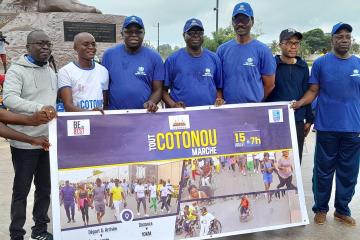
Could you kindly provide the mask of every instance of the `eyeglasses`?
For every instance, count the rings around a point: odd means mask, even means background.
[[[283,44],[288,47],[299,47],[300,45],[300,41],[284,41],[280,43]]]
[[[233,23],[237,25],[241,23],[241,24],[246,25],[248,25],[251,19],[250,17],[242,14],[240,14],[232,18]]]
[[[198,36],[203,36],[204,32],[203,30],[191,30],[185,33],[191,37]]]
[[[34,44],[39,46],[43,48],[44,47],[46,46],[50,48],[54,45],[50,42],[48,41],[40,41],[42,42],[38,42],[28,43],[29,44]]]
[[[133,31],[124,30],[123,33],[128,36],[137,35],[135,36],[139,36],[145,33],[144,32],[143,30],[139,30]]]

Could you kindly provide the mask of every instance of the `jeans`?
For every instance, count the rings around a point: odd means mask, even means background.
[[[12,161],[15,173],[13,185],[13,190],[11,204],[11,222],[9,229],[11,238],[23,238],[26,232],[23,228],[26,220],[26,213],[27,197],[29,193],[33,178],[35,187],[33,213],[33,219],[35,224],[32,228],[32,234],[37,235],[47,231],[47,224],[50,220],[47,214],[49,209],[51,189],[50,180],[50,176],[49,153],[41,149],[20,149],[11,147]]]

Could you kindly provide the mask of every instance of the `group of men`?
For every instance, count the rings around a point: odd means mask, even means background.
[[[318,96],[315,125],[317,132],[317,145],[313,181],[315,222],[322,225],[325,221],[332,185],[332,179],[335,171],[337,189],[335,198],[336,218],[351,225],[356,225],[348,206],[353,196],[359,169],[360,143],[360,59],[350,54],[352,28],[349,24],[341,23],[336,24],[331,31],[333,51],[318,59],[314,63],[310,79],[307,65],[302,59],[296,56],[302,37],[301,33],[289,28],[280,33],[280,42],[281,54],[274,58],[269,48],[258,40],[252,38],[250,34],[254,21],[254,12],[248,3],[243,2],[235,5],[232,16],[232,24],[237,37],[221,45],[216,54],[202,48],[204,37],[204,27],[199,19],[190,19],[185,24],[183,32],[186,47],[174,53],[163,63],[159,54],[142,45],[146,29],[140,17],[130,16],[125,19],[121,33],[125,41],[105,51],[102,60],[102,66],[93,60],[96,52],[96,41],[90,33],[79,33],[74,40],[74,48],[78,55],[78,59],[61,68],[57,77],[48,62],[53,44],[47,34],[41,30],[32,31],[27,38],[27,54],[20,56],[19,60],[12,63],[7,73],[4,85],[4,102],[11,112],[5,112],[0,109],[0,121],[13,124],[10,128],[0,124],[0,136],[14,139],[10,144],[15,175],[11,207],[11,218],[10,233],[11,239],[23,239],[26,213],[26,200],[33,177],[36,189],[33,216],[36,225],[32,228],[31,239],[52,239],[52,235],[46,231],[49,220],[47,214],[50,198],[49,154],[45,151],[49,145],[45,137],[49,132],[45,123],[56,117],[55,105],[58,91],[64,104],[66,111],[81,111],[110,109],[137,109],[144,108],[151,112],[157,112],[159,102],[162,98],[167,107],[179,107],[273,101],[285,101],[298,100],[291,105],[296,109],[295,113],[300,155],[304,139],[309,130],[313,120],[309,104]]]

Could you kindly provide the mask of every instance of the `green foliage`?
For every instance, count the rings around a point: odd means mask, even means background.
[[[230,40],[235,38],[235,33],[233,30],[232,26],[229,26],[225,28],[220,28],[218,31],[218,33],[214,32],[212,34],[212,38],[207,37],[209,36],[204,36],[204,42],[203,47],[215,52],[219,45],[220,45]]]
[[[276,40],[273,40],[270,46],[270,48],[272,52],[273,55],[280,53],[280,49],[279,44]]]
[[[325,34],[322,29],[317,28],[303,33],[303,39],[302,44],[306,43],[307,49],[310,53],[311,54],[313,54],[317,52],[325,52],[331,51],[331,35],[329,34]]]

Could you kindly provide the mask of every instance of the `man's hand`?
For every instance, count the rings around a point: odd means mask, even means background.
[[[304,105],[303,104],[301,100],[298,101],[295,100],[291,101],[290,106],[292,108],[295,110],[300,108]]]
[[[145,102],[143,106],[144,108],[148,110],[148,112],[155,112],[159,109],[158,108],[157,104],[156,104],[153,102],[149,100],[150,101]]]
[[[225,104],[225,100],[222,98],[216,98],[215,104],[213,104],[217,107],[221,106]]]
[[[184,108],[185,110],[186,106],[185,103],[181,101],[177,102],[174,102],[176,103],[172,105],[171,108]]]
[[[49,120],[49,121],[56,117],[56,111],[53,106],[44,106],[44,108],[43,106],[41,110],[43,113],[44,111],[46,115]]]
[[[32,143],[31,141],[31,145],[38,146],[42,146],[42,147],[45,151],[49,151],[50,144],[47,137],[41,136],[39,137],[34,137]]]
[[[105,114],[103,109],[99,108],[95,108],[91,110],[94,111],[99,111],[103,116]]]
[[[305,123],[304,128],[304,137],[307,137],[308,133],[310,132],[311,126],[313,124],[309,123]]]
[[[49,120],[46,113],[43,111],[38,111],[40,112],[36,112],[31,116],[30,117],[30,125],[35,126],[37,126],[48,123],[49,121]]]

